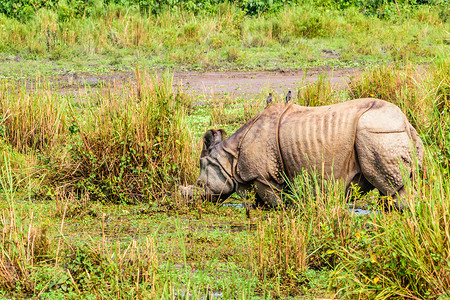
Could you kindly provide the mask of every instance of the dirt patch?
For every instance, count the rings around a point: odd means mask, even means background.
[[[305,71],[301,70],[253,71],[221,71],[207,72],[184,71],[174,70],[174,87],[178,86],[194,97],[199,99],[223,97],[235,98],[237,97],[248,98],[271,92],[275,95],[284,96],[290,89],[295,95],[297,90],[309,82],[315,82],[319,76],[325,76],[335,88],[342,89],[346,87],[351,77],[356,76],[361,72],[359,68],[340,69],[334,70],[330,68],[316,68]],[[119,71],[99,74],[70,72],[59,75],[51,76],[50,80],[58,93],[71,95],[78,99],[86,97],[88,91],[113,86],[118,87],[135,84],[136,80],[135,73],[131,71]],[[28,86],[32,86],[33,82],[29,81]]]
[[[326,76],[335,87],[339,89],[345,88],[351,76],[359,74],[360,70],[355,68],[349,69],[340,69],[336,70],[320,68],[304,71],[284,71],[242,72],[238,71],[226,72],[176,72],[174,78],[176,82],[181,82],[184,89],[193,95],[219,96],[240,97],[252,96],[271,91],[275,94],[284,95],[290,90],[295,91],[305,85],[306,83],[316,81],[319,76]]]

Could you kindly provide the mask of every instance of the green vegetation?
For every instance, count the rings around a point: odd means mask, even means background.
[[[69,70],[84,71],[96,71],[130,68],[136,63],[152,68],[161,67],[172,67],[192,69],[261,69],[300,68],[313,66],[332,65],[336,67],[366,67],[373,64],[396,63],[404,64],[408,62],[422,63],[431,62],[440,54],[450,51],[449,20],[450,6],[447,0],[414,2],[404,1],[336,1],[303,2],[291,1],[242,1],[237,2],[207,1],[129,1],[113,2],[115,1],[3,1],[0,7],[0,61],[3,65],[2,76],[6,75],[65,72]],[[259,5],[269,7],[257,9],[257,15],[249,12]]]
[[[2,80],[0,92],[2,123],[2,165],[0,177],[2,200],[0,274],[1,291],[8,296],[39,296],[49,298],[103,297],[107,298],[214,297],[232,298],[325,297],[376,299],[431,298],[448,297],[450,288],[449,243],[450,230],[449,175],[450,115],[448,94],[450,61],[444,58],[424,73],[422,69],[385,67],[368,71],[352,81],[345,91],[334,90],[326,76],[298,89],[296,101],[313,105],[327,104],[365,96],[381,97],[399,105],[415,125],[426,145],[425,167],[412,183],[407,177],[407,209],[403,214],[378,212],[365,215],[354,214],[352,206],[377,210],[380,198],[376,192],[362,197],[355,186],[355,202],[348,206],[341,182],[329,182],[319,185],[316,177],[305,173],[291,183],[291,192],[284,196],[292,208],[272,211],[249,210],[198,202],[186,205],[176,192],[176,184],[195,181],[195,164],[200,148],[193,136],[199,136],[210,125],[234,130],[263,107],[264,99],[211,100],[207,106],[194,106],[187,95],[172,89],[171,76],[149,76],[146,71],[136,70],[137,83],[124,86],[99,86],[82,102],[55,93],[46,81],[27,88],[11,80]]]

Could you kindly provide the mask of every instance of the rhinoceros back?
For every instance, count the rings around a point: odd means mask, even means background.
[[[375,105],[376,101],[359,99],[329,106],[319,107],[308,107],[294,106],[284,114],[279,127],[279,137],[280,149],[283,160],[284,171],[290,179],[303,171],[315,171],[325,175],[346,180],[354,173],[357,166],[354,144],[355,140],[357,122],[362,114]]]

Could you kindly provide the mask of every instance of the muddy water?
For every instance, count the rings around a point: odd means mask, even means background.
[[[363,209],[359,208],[354,208],[350,206],[349,206],[348,210],[356,215],[365,215],[373,213],[378,213],[378,211],[368,210]],[[237,208],[244,208],[248,207],[248,204],[238,203],[225,203],[221,206]]]

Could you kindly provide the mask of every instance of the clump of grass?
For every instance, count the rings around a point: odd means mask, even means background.
[[[433,110],[427,118],[429,121],[424,123],[424,127],[423,131],[426,135],[427,143],[429,143],[435,153],[435,156],[444,168],[445,172],[450,175],[450,58],[441,59],[431,70],[431,81],[430,85],[433,87],[430,94],[433,99]]]
[[[0,135],[8,141],[17,150],[24,152],[36,150],[43,151],[48,151],[55,148],[61,141],[62,136],[67,133],[65,125],[65,115],[66,103],[62,98],[52,94],[50,87],[46,84],[38,81],[30,93],[24,85],[19,85],[13,84],[9,81],[2,81],[0,84],[0,114],[2,118],[0,126]]]
[[[369,223],[371,235],[360,236],[361,248],[357,249],[350,247],[341,249],[342,259],[337,269],[335,280],[341,288],[341,292],[369,299],[376,297],[391,298],[414,298],[418,299],[431,298],[448,295],[450,288],[450,271],[448,267],[450,244],[448,237],[450,233],[450,214],[448,198],[446,195],[450,192],[445,173],[428,152],[426,156],[427,174],[422,178],[418,177],[414,183],[409,180],[407,175],[405,179],[408,191],[406,196],[407,210],[402,214],[371,214]]]
[[[260,222],[257,227],[256,233],[256,237],[252,251],[254,257],[252,263],[252,267],[257,274],[262,286],[265,281],[271,282],[276,281],[283,288],[279,290],[275,289],[275,293],[279,296],[287,295],[296,293],[298,288],[298,279],[307,270],[307,248],[311,238],[309,224],[300,220],[296,217],[288,216],[288,212],[269,217],[265,222]]]
[[[1,235],[0,246],[2,250],[0,256],[0,285],[3,290],[14,292],[19,291],[26,293],[34,292],[35,284],[34,277],[36,273],[36,269],[42,261],[46,260],[50,252],[50,246],[48,234],[45,228],[35,224],[33,215],[21,218],[17,216],[15,210],[11,208],[3,212],[0,221],[0,225],[2,230]]]
[[[333,87],[329,78],[324,75],[319,75],[316,81],[312,82],[303,82],[298,90],[297,99],[297,104],[304,106],[316,106],[329,105],[338,102],[339,96],[337,92]]]
[[[60,163],[55,173],[57,181],[73,182],[76,190],[90,194],[90,198],[104,201],[127,202],[145,201],[167,196],[177,183],[191,180],[193,166],[190,133],[184,125],[188,100],[184,94],[173,91],[172,77],[166,73],[161,80],[157,75],[151,77],[146,73],[138,70],[136,74],[137,82],[135,87],[128,90],[107,92],[94,95],[96,106],[79,113],[73,110],[71,132],[73,141],[70,146],[69,156],[64,164]]]
[[[1,167],[0,176],[1,200],[7,202],[7,208],[1,212],[0,221],[1,236],[0,239],[0,246],[2,250],[0,253],[0,287],[5,291],[27,293],[34,292],[36,285],[34,278],[36,274],[36,268],[42,262],[47,259],[51,252],[49,239],[46,228],[36,223],[33,212],[21,216],[16,210],[16,192],[13,178],[8,158],[4,158],[5,165]]]
[[[310,275],[317,271],[332,270],[339,262],[338,249],[353,243],[352,234],[355,227],[361,226],[361,221],[353,218],[346,207],[345,191],[341,182],[321,180],[322,176],[318,172],[305,172],[304,172],[288,184],[289,192],[284,194],[285,202],[291,207],[261,221],[257,226],[255,245],[252,251],[252,267],[258,275],[260,288],[281,297],[291,295],[306,294],[311,287],[310,283],[314,280]]]
[[[31,176],[44,175],[39,181],[46,179],[42,184],[47,186],[45,194],[63,186],[65,191],[78,197],[105,201],[128,202],[155,200],[170,195],[175,185],[181,182],[191,181],[193,174],[193,159],[190,133],[184,123],[189,100],[182,92],[173,90],[171,77],[168,73],[161,77],[148,75],[145,71],[136,70],[137,82],[135,86],[119,88],[103,89],[90,95],[91,102],[82,102],[69,108],[66,100],[51,91],[49,84],[38,82],[35,86],[18,88],[10,81],[2,81],[0,88],[0,102],[2,149],[10,148],[26,158],[13,159],[17,168],[27,166],[23,172]],[[21,180],[18,172],[14,172],[17,183]],[[39,164],[46,168],[38,168]]]
[[[450,110],[450,57],[446,57],[448,58],[443,58],[438,61],[435,65],[431,67],[432,77],[432,84],[435,88],[435,92],[436,96],[435,104],[438,110],[441,114],[446,111]]]
[[[155,243],[152,237],[147,237],[143,243],[138,243],[134,240],[124,248],[120,243],[110,244],[103,240],[96,243],[90,243],[73,247],[69,247],[64,254],[65,258],[66,272],[60,276],[59,281],[65,292],[71,292],[80,295],[87,292],[97,295],[101,295],[109,297],[113,294],[115,298],[119,299],[131,296],[137,297],[154,298],[156,295],[156,288],[160,283],[157,276],[159,260],[157,256]],[[126,291],[122,289],[123,285],[129,287]],[[110,285],[104,286],[103,282],[108,282]]]
[[[85,216],[98,217],[98,213],[96,211],[90,198],[90,195],[88,194],[77,195],[73,188],[69,184],[64,185],[55,186],[46,186],[47,190],[45,196],[50,200],[54,201],[55,206],[55,210],[54,215],[59,218],[63,218],[67,219],[74,218],[80,218]]]

